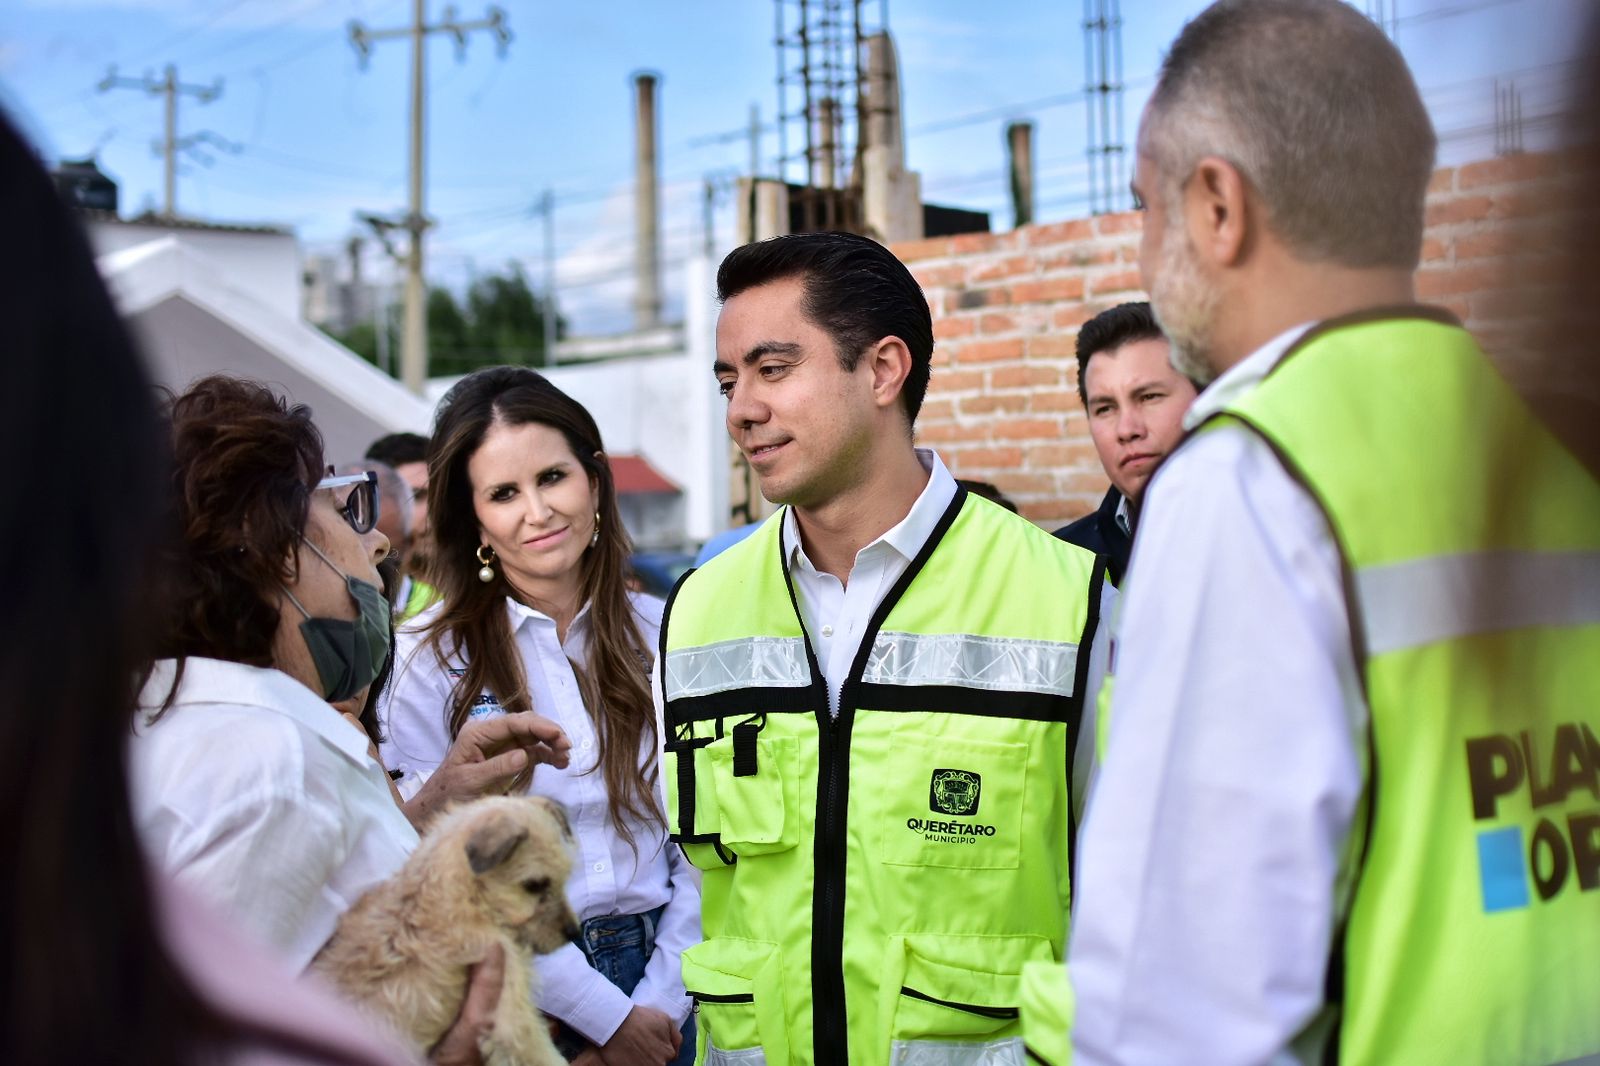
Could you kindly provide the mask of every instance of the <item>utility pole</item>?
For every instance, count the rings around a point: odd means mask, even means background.
[[[490,5],[484,18],[465,22],[457,20],[455,7],[447,6],[441,22],[429,24],[426,18],[426,0],[413,0],[413,16],[410,26],[371,31],[358,21],[349,23],[350,40],[365,68],[374,41],[409,37],[412,47],[412,70],[409,147],[409,209],[398,225],[408,231],[410,240],[405,259],[406,273],[401,361],[402,380],[406,387],[420,396],[423,392],[428,364],[423,261],[423,237],[430,224],[424,213],[425,111],[425,44],[430,34],[448,34],[455,39],[459,59],[465,55],[466,33],[484,29],[495,35],[498,53],[503,56],[511,37],[503,9]]]
[[[192,139],[180,139],[177,134],[177,99],[182,94],[192,95],[202,104],[211,102],[221,95],[223,84],[219,77],[211,86],[186,85],[179,82],[175,65],[168,64],[160,81],[147,73],[141,80],[118,76],[114,66],[110,67],[106,75],[97,85],[98,92],[107,92],[115,88],[132,89],[165,96],[164,106],[165,118],[163,140],[154,145],[156,152],[164,158],[164,185],[163,216],[169,219],[176,218],[176,158],[178,151],[195,143]]]
[[[554,214],[555,202],[553,192],[547,188],[543,193],[537,208],[543,219],[543,270],[544,296],[541,316],[544,342],[543,366],[556,366],[557,315],[556,304]]]

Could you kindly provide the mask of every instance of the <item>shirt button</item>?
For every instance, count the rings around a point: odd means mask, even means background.
[[[593,748],[593,742],[589,738],[582,741],[580,746],[582,750],[587,750]]]
[[[594,871],[598,873],[604,872],[606,868],[606,864],[603,862],[596,862],[593,867]]]
[[[834,631],[832,625],[824,625],[821,629],[821,634],[823,637],[828,638],[832,636]]]

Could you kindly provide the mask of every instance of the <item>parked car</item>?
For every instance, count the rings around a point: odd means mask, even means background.
[[[666,597],[680,577],[695,565],[695,558],[692,554],[681,552],[637,552],[631,558],[632,573],[638,580],[641,590],[659,597]]]

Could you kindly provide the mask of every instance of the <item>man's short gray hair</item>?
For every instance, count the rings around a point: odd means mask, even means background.
[[[1138,147],[1158,165],[1168,187],[1154,191],[1173,212],[1179,208],[1174,194],[1204,156],[1219,156],[1234,165],[1261,198],[1270,228],[1298,257],[1355,268],[1384,267],[1415,269],[1421,254],[1425,193],[1434,165],[1436,137],[1414,81],[1400,53],[1375,24],[1342,0],[1218,0],[1185,26],[1164,61]]]

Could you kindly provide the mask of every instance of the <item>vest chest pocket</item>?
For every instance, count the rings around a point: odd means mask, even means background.
[[[667,741],[663,746],[662,768],[669,838],[680,846],[691,863],[703,870],[719,869],[727,864],[717,848],[720,818],[708,752],[712,739],[707,737]]]
[[[798,844],[798,741],[793,737],[755,737],[737,742],[733,733],[712,743],[705,751],[720,817],[720,840],[735,855],[763,855],[789,850]]]
[[[883,806],[881,860],[887,864],[975,869],[1014,869],[1019,865],[1027,797],[1028,746],[1022,743],[935,736],[903,727],[889,737],[891,757],[883,764],[887,771],[876,791]]]

